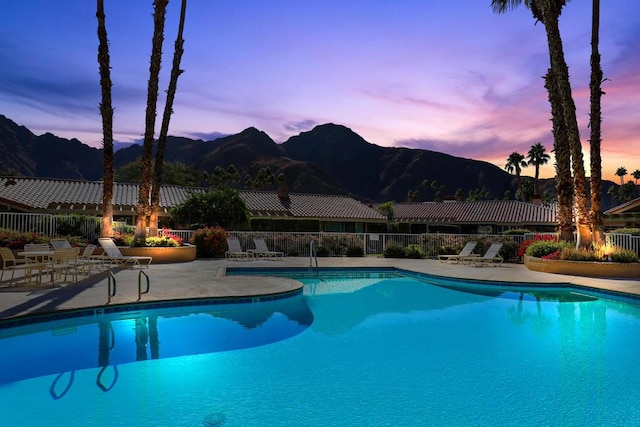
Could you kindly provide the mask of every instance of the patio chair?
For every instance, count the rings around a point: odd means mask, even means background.
[[[71,247],[69,248],[64,248],[56,249],[51,259],[50,263],[47,267],[51,276],[51,284],[55,286],[56,278],[61,278],[64,272],[64,282],[66,282],[69,275],[73,276],[73,282],[77,284],[77,277],[80,271],[80,265],[78,259],[78,249]]]
[[[504,243],[493,243],[485,253],[482,257],[463,257],[459,262],[472,264],[478,267],[482,266],[487,265],[497,266],[502,264],[503,258],[498,253],[502,247]]]
[[[0,247],[0,258],[2,262],[2,271],[0,275],[0,281],[3,281],[4,272],[10,270],[12,274],[9,280],[9,286],[12,286],[14,279],[16,270],[24,270],[24,275],[27,280],[30,281],[32,272],[35,268],[33,265],[29,264],[23,259],[16,259],[14,255],[12,250],[7,247]]]
[[[94,267],[99,271],[102,271],[108,269],[110,263],[109,258],[101,255],[95,255],[93,254],[97,246],[89,243],[78,257],[79,269],[81,273],[90,276]]]
[[[228,237],[227,240],[228,249],[225,253],[226,259],[235,261],[244,260],[252,260],[254,255],[250,252],[243,251],[240,242],[238,238],[234,237]]]
[[[152,256],[127,256],[122,254],[111,238],[99,238],[98,241],[101,247],[103,248],[105,256],[111,265],[116,266],[124,266],[131,265],[131,268],[137,267],[142,268],[149,268],[152,261]]]
[[[265,241],[263,238],[253,238],[255,246],[255,250],[253,250],[254,256],[258,258],[275,259],[282,259],[284,254],[283,252],[273,251],[269,250]]]
[[[456,263],[460,262],[461,258],[474,257],[472,254],[473,249],[476,247],[477,243],[476,241],[468,241],[465,245],[461,251],[457,254],[444,255],[438,255],[438,258],[441,262]]]

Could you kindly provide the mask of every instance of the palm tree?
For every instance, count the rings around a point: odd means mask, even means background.
[[[535,169],[534,182],[534,195],[539,195],[538,186],[539,172],[540,166],[545,164],[549,162],[550,156],[546,152],[546,148],[539,142],[535,143],[537,144],[532,145],[527,155],[527,165],[534,165]]]
[[[112,202],[113,196],[113,183],[114,179],[113,162],[114,155],[113,148],[113,113],[111,91],[112,84],[110,74],[110,60],[104,10],[104,5],[103,0],[98,0],[96,16],[98,20],[98,28],[97,32],[99,41],[98,54],[102,100],[99,107],[102,116],[103,136],[103,201],[102,199],[103,210],[101,226],[101,237],[110,237],[113,233],[112,226],[113,206]]]
[[[626,168],[624,167],[620,167],[616,170],[615,175],[620,177],[620,186],[622,187],[624,184],[624,175],[625,177],[628,173]]]
[[[556,172],[556,191],[558,204],[557,213],[557,218],[558,224],[557,231],[560,240],[567,241],[573,241],[573,200],[574,192],[572,183],[571,168],[571,160],[566,129],[563,118],[562,107],[556,92],[549,87],[554,84],[550,69],[548,73],[545,77],[545,87],[547,88],[548,96],[552,114],[552,124],[554,139],[554,152],[556,160],[555,164]]]
[[[599,18],[600,0],[592,0],[592,32],[591,45],[592,49],[590,62],[591,66],[590,91],[590,148],[591,170],[590,186],[591,198],[591,224],[593,239],[597,244],[601,245],[605,243],[604,228],[604,217],[602,209],[602,172],[601,149],[601,98],[604,93],[601,88],[601,84],[603,80],[603,73],[601,67],[601,58],[599,52]]]
[[[635,180],[635,184],[638,185],[638,179],[640,179],[640,170],[638,169],[636,169],[631,175]]]
[[[183,52],[183,47],[184,41],[182,37],[183,32],[186,8],[186,0],[182,0],[181,11],[178,33],[175,43],[173,63],[162,122],[159,136],[154,168],[154,174],[151,195],[151,217],[149,223],[149,232],[150,236],[156,236],[158,227],[159,195],[163,171],[164,155],[167,143],[167,138],[172,109],[176,91],[178,78],[183,71],[179,68]]]
[[[492,7],[497,13],[502,13],[523,3],[530,9],[535,19],[543,23],[546,33],[550,58],[550,69],[551,81],[547,88],[557,93],[558,100],[562,106],[562,111],[571,157],[571,166],[573,173],[574,202],[576,211],[578,235],[577,246],[587,247],[591,246],[591,234],[588,201],[586,191],[586,178],[575,105],[570,84],[568,67],[565,60],[562,40],[559,29],[559,17],[567,0],[492,0]]]
[[[377,209],[379,212],[387,218],[387,227],[388,231],[391,231],[395,212],[394,205],[394,201],[388,201],[379,205]]]
[[[135,239],[145,238],[146,234],[146,228],[151,211],[150,199],[152,186],[152,150],[154,142],[156,111],[158,92],[159,73],[161,68],[162,46],[164,38],[164,28],[166,9],[169,0],[154,0],[154,32],[152,40],[152,50],[150,62],[150,74],[147,92],[147,104],[145,118],[145,129],[142,152],[142,166],[138,202],[136,209],[136,220]]]
[[[429,180],[425,179],[420,183],[421,188],[425,191],[425,201],[427,201],[428,197],[428,196],[427,192],[430,185],[430,184]]]
[[[521,171],[523,167],[527,167],[527,163],[524,156],[514,150],[507,159],[507,162],[505,166],[505,170],[510,173],[515,172],[516,180],[518,189],[516,193],[520,193],[521,185]]]

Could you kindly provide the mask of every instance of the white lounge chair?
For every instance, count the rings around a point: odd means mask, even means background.
[[[472,264],[479,267],[486,265],[498,266],[503,262],[503,258],[498,254],[504,243],[493,243],[482,257],[463,257],[459,262]]]
[[[106,257],[110,261],[111,265],[118,266],[122,266],[131,265],[132,268],[136,267],[143,268],[149,268],[152,261],[152,256],[126,256],[122,254],[111,238],[99,238],[98,241],[104,251]]]
[[[263,238],[253,238],[255,246],[255,250],[253,250],[254,256],[258,258],[275,259],[282,259],[284,254],[283,252],[269,250],[265,241]]]
[[[240,242],[238,238],[234,237],[229,237],[225,240],[227,240],[228,249],[225,253],[225,257],[229,260],[237,261],[242,260],[249,260],[253,259],[253,254],[242,250]]]
[[[103,271],[109,268],[110,260],[108,257],[101,255],[94,255],[94,252],[97,246],[92,244],[88,244],[82,252],[78,256],[78,260],[80,272],[90,277],[94,268],[98,271]]]
[[[54,249],[69,248],[73,247],[72,246],[67,239],[65,239],[55,238],[50,241]]]
[[[461,258],[470,257],[475,256],[471,254],[473,250],[476,247],[477,243],[476,241],[468,241],[465,245],[461,251],[457,254],[442,255],[438,255],[438,258],[441,262],[456,263],[460,262]]]

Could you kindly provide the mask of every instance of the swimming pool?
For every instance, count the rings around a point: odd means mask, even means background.
[[[266,303],[189,307],[97,316],[0,330],[0,417],[5,425],[101,425],[146,426],[169,425],[200,426],[225,419],[224,426],[331,426],[358,425],[408,426],[425,425],[632,425],[640,423],[636,392],[640,386],[635,370],[640,363],[640,306],[570,289],[498,287],[391,271],[363,271],[350,272],[329,271],[320,274],[292,271],[285,273],[305,283],[304,294]],[[253,271],[270,275],[274,271]]]

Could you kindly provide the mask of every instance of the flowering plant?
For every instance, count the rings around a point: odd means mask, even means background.
[[[196,246],[196,253],[198,257],[223,257],[228,248],[226,239],[228,236],[227,232],[222,228],[218,226],[214,227],[206,227],[195,230],[191,237],[190,242]]]
[[[518,251],[518,256],[522,258],[525,254],[528,248],[532,243],[537,242],[543,241],[550,242],[557,242],[558,240],[557,236],[549,235],[540,235],[536,234],[533,239],[527,239],[520,243]]]

